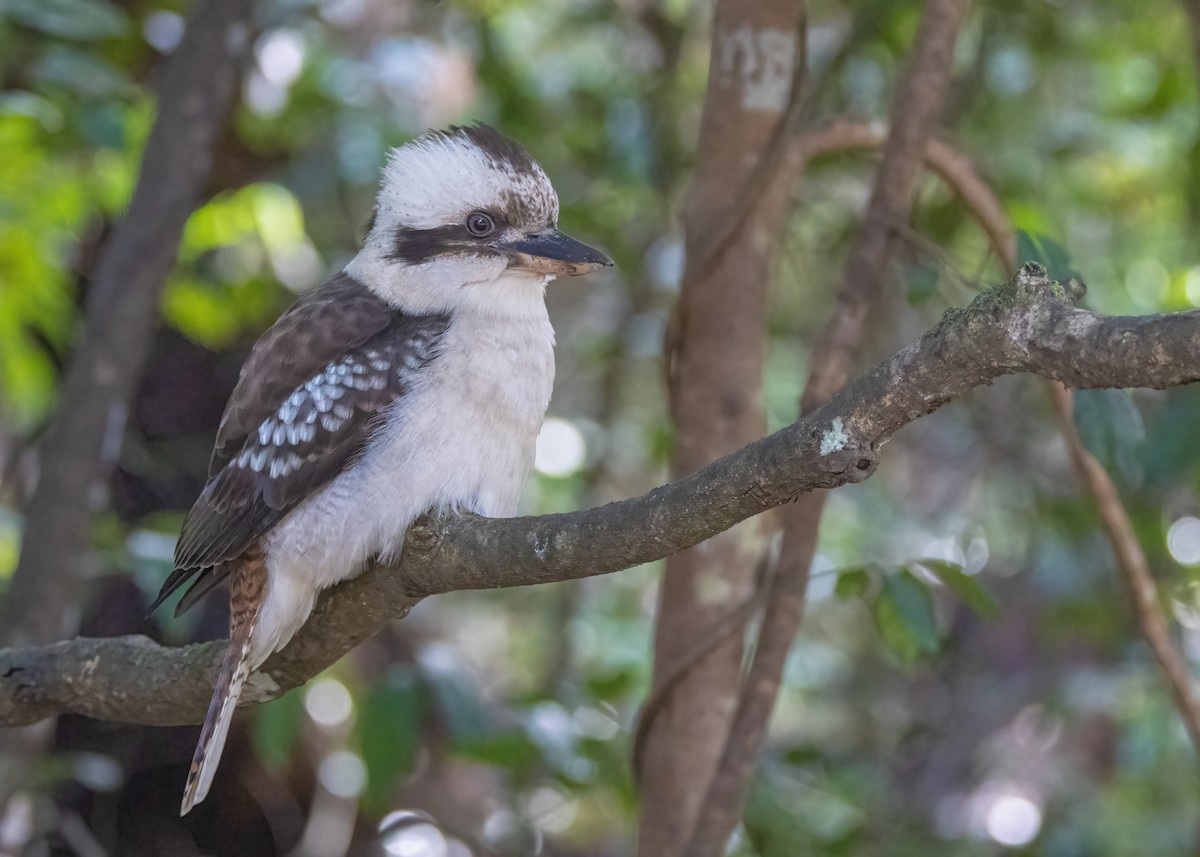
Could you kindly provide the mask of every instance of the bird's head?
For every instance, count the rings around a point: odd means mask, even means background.
[[[557,230],[559,207],[556,193],[544,171],[520,145],[484,124],[427,133],[392,152],[383,176],[375,213],[364,248],[346,270],[393,304],[416,311],[453,311],[468,307],[496,315],[521,315],[541,306],[544,286],[552,277],[582,274],[613,263],[603,254]]]

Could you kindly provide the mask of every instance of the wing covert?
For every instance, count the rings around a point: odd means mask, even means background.
[[[398,313],[353,277],[343,272],[295,302],[257,342],[242,367],[239,379],[223,414],[209,466],[209,479],[213,478],[241,449],[245,441],[298,386],[322,371],[328,364],[377,335],[395,321]]]
[[[388,408],[403,399],[422,369],[437,358],[438,341],[449,325],[449,316],[404,316],[395,312],[387,325],[366,340],[337,354],[299,383],[292,382],[271,401],[244,405],[232,421],[233,400],[221,425],[225,445],[214,451],[213,463],[223,462],[212,476],[185,520],[175,554],[175,571],[168,577],[155,606],[195,574],[201,575],[193,586],[198,597],[225,576],[223,564],[239,555],[252,541],[268,531],[302,501],[341,472],[364,451]],[[281,390],[280,383],[258,381],[249,369],[249,360],[237,389],[244,396],[252,391]],[[263,413],[257,424],[245,429],[247,414]],[[273,337],[272,351],[288,345],[285,337]],[[180,605],[184,610],[197,600],[189,594]]]

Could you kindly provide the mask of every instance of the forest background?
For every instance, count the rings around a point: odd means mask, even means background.
[[[562,199],[562,228],[612,254],[614,270],[549,287],[559,378],[522,511],[542,516],[636,496],[796,420],[853,378],[1031,259],[1088,284],[1084,307],[1108,315],[1148,315],[1200,307],[1200,4],[1192,0],[833,2],[627,0],[623,2],[303,0],[140,2],[5,0],[0,9],[0,644],[0,723],[22,724],[19,653],[60,639],[144,634],[171,647],[224,636],[222,597],[177,620],[144,612],[167,572],[181,517],[200,489],[216,423],[250,345],[290,301],[345,264],[359,245],[386,152],[426,128],[482,119],[523,142],[551,175]],[[195,728],[127,725],[71,714],[2,736],[0,853],[197,853],[597,855],[699,853],[750,855],[1177,855],[1200,848],[1192,672],[1200,653],[1200,389],[1082,391],[1072,400],[1037,378],[1004,378],[903,429],[866,468],[873,478],[789,505],[670,563],[652,562],[616,575],[430,598],[293,692],[240,714],[214,797],[183,823],[174,817]]]

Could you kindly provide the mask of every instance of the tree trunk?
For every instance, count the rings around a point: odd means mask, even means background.
[[[175,261],[184,226],[208,181],[215,145],[228,117],[241,59],[249,49],[251,3],[241,0],[197,0],[180,45],[165,64],[155,86],[158,115],[146,143],[138,183],[126,215],[103,249],[87,296],[85,333],[59,396],[58,410],[39,453],[40,477],[26,512],[21,554],[0,615],[0,641],[8,643],[43,643],[72,636],[77,630],[81,583],[86,576],[92,508],[117,460],[127,412],[157,328],[160,295]]]
[[[833,397],[848,381],[854,360],[862,349],[868,315],[881,299],[893,255],[897,228],[908,222],[916,191],[918,174],[931,132],[941,113],[952,72],[954,49],[968,0],[928,0],[913,50],[892,99],[889,133],[864,219],[838,291],[834,311],[814,349],[800,411],[806,415]],[[716,857],[736,825],[782,681],[784,666],[803,614],[809,571],[815,551],[826,492],[816,491],[781,509],[784,532],[778,567],[768,586],[762,622],[754,656],[720,759],[720,763],[705,796],[686,853],[688,857]]]
[[[771,266],[789,193],[775,185],[757,199],[742,201],[741,194],[780,127],[790,99],[804,7],[790,0],[719,0],[715,11],[708,88],[703,110],[694,185],[685,212],[687,268],[667,350],[671,406],[677,433],[673,475],[685,475],[763,435],[766,426],[759,398],[765,347],[765,318]],[[755,569],[763,552],[762,521],[750,521],[668,561],[662,585],[655,643],[653,694],[645,712],[639,766],[642,801],[640,853],[667,856],[682,847],[698,803],[712,775],[736,702],[743,655],[741,623],[728,617],[753,595]],[[733,234],[721,235],[730,221],[741,221]]]
[[[252,3],[247,0],[196,0],[181,43],[162,68],[155,85],[157,116],[146,143],[137,186],[127,212],[102,250],[87,297],[85,332],[59,395],[58,410],[39,452],[40,476],[26,512],[20,559],[0,610],[0,644],[47,643],[77,634],[84,584],[89,570],[91,518],[96,499],[115,467],[126,416],[157,329],[161,293],[174,263],[185,223],[198,202],[210,174],[214,148],[229,115],[240,64],[249,47]],[[30,762],[53,733],[52,722],[0,734],[0,809],[29,771]]]

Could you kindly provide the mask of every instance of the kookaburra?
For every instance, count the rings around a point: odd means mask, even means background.
[[[544,301],[545,286],[556,276],[581,274],[612,263],[605,255],[557,231],[558,198],[544,171],[521,146],[485,125],[428,133],[391,153],[378,193],[375,217],[362,250],[339,274],[297,302],[256,342],[220,422],[206,485],[184,522],[171,573],[154,606],[191,580],[176,616],[227,579],[230,591],[230,640],[188,777],[181,810],[185,814],[208,794],[244,680],[271,654],[285,646],[309,615],[320,590],[360,573],[370,561],[397,557],[408,525],[426,510],[456,508],[487,516],[512,516],[533,462],[535,443],[552,393],[554,336]]]

